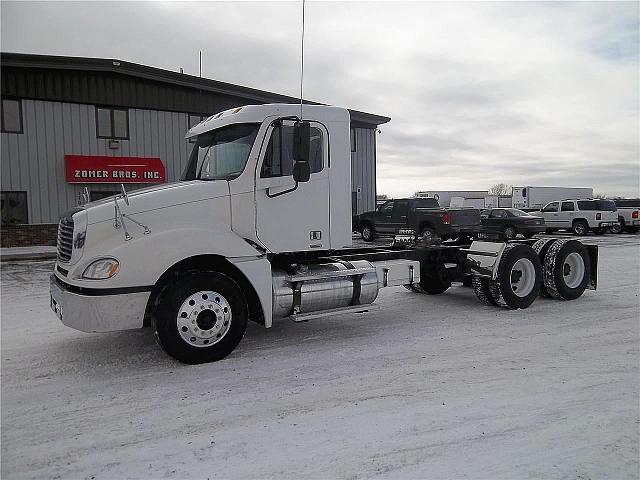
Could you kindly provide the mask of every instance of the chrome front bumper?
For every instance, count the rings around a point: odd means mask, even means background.
[[[143,292],[116,294],[104,294],[96,293],[99,289],[92,289],[92,295],[87,295],[71,292],[66,285],[59,281],[54,275],[50,276],[50,305],[52,309],[64,325],[85,332],[105,332],[141,328],[143,324],[146,306],[151,292]]]

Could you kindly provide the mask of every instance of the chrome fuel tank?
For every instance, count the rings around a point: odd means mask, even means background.
[[[291,273],[277,269],[272,270],[273,294],[273,318],[283,318],[295,313],[307,313],[344,307],[354,304],[370,304],[375,300],[378,294],[378,278],[374,264],[363,259],[345,264],[337,262],[295,267]]]

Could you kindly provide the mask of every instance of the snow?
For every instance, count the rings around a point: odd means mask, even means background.
[[[590,237],[591,242],[600,244],[600,289],[570,303],[539,298],[527,311],[507,311],[479,304],[470,288],[454,287],[441,296],[425,296],[394,287],[381,290],[378,311],[321,319],[299,324],[281,320],[270,331],[251,324],[239,348],[223,362],[190,367],[173,361],[159,349],[150,330],[88,335],[63,326],[49,310],[48,283],[51,261],[2,263],[2,451],[2,478],[368,478],[463,478],[486,479],[543,478],[638,478],[638,375],[640,262],[637,235]]]

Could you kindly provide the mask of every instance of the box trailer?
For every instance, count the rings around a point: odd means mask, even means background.
[[[525,210],[540,210],[550,202],[566,199],[588,199],[593,198],[593,188],[559,187],[521,186],[512,188],[512,207]]]

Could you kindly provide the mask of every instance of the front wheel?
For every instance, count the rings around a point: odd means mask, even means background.
[[[370,224],[366,224],[362,226],[361,231],[361,236],[364,241],[370,242],[374,240],[375,236],[373,230],[373,229]]]
[[[512,226],[508,226],[504,228],[503,232],[503,236],[505,240],[511,240],[516,238],[517,234],[517,230]]]
[[[189,364],[198,364],[220,360],[230,354],[240,342],[246,329],[248,315],[246,301],[238,285],[227,276],[213,272],[191,273],[181,277],[166,289],[161,299],[153,322],[156,338],[163,349],[171,356],[182,362]]]

